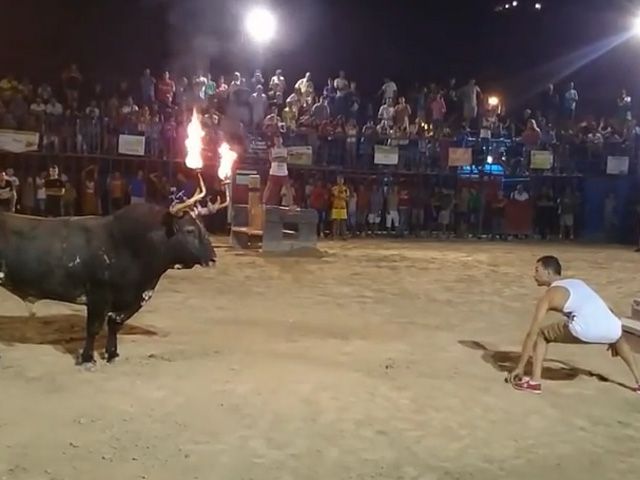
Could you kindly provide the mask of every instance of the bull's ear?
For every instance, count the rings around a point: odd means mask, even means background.
[[[176,233],[177,227],[176,222],[178,219],[177,217],[168,211],[163,215],[162,224],[165,230],[165,235],[166,233],[167,238],[172,238]]]

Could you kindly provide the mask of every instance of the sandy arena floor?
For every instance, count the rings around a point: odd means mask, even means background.
[[[541,254],[558,254],[568,273],[591,282],[616,309],[626,314],[637,289],[638,255],[623,249],[544,244],[354,241],[322,244],[324,258],[267,258],[220,248],[217,268],[169,272],[148,306],[126,327],[120,343],[122,358],[114,367],[100,363],[96,372],[88,374],[74,366],[72,354],[79,349],[84,327],[80,309],[58,304],[38,303],[36,320],[25,319],[23,303],[1,291],[0,345],[0,479],[184,480],[501,479],[632,479],[640,472],[640,399],[624,387],[632,381],[620,359],[611,360],[603,347],[552,346],[542,397],[517,392],[503,382],[504,372],[514,365],[538,293],[532,280],[533,262]]]

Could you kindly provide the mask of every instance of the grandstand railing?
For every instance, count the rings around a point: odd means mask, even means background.
[[[524,175],[537,173],[598,175],[607,173],[607,166],[611,157],[618,160],[626,158],[628,174],[638,174],[638,138],[631,141],[606,141],[601,145],[595,146],[569,141],[531,148],[516,139],[505,136],[490,138],[480,138],[470,131],[453,138],[439,138],[420,135],[400,137],[381,135],[375,131],[355,136],[341,134],[321,135],[312,130],[281,131],[286,146],[290,147],[290,162],[293,167],[321,167],[360,170],[376,170],[424,173],[451,173],[464,164],[452,161],[450,149],[466,149],[466,161],[481,169],[488,163],[499,164],[506,175]],[[31,145],[28,150],[49,155],[68,155],[126,157],[154,160],[170,160],[184,157],[184,126],[175,128],[169,136],[163,125],[156,125],[143,131],[135,124],[113,125],[105,119],[82,118],[75,120],[47,118],[41,123],[37,145]],[[265,161],[268,157],[269,136],[263,132],[241,135],[243,143],[241,158],[248,162]],[[552,152],[553,160],[550,168],[535,168],[531,163],[531,150]],[[209,128],[207,151],[215,151],[220,132]],[[6,131],[0,137],[0,149],[9,150],[1,142],[10,140],[11,133]]]

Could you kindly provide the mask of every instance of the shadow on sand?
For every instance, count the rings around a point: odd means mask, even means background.
[[[42,345],[50,345],[58,351],[68,354],[75,358],[83,345],[85,336],[85,316],[76,314],[62,314],[58,315],[38,316],[33,317],[23,316],[6,316],[0,315],[0,344],[10,345],[15,344]],[[127,323],[120,332],[118,336],[127,335],[155,336],[159,333],[146,328]],[[96,340],[96,352],[102,352],[105,348],[106,337],[104,328],[102,335]]]
[[[572,365],[564,361],[548,358],[544,362],[542,374],[542,380],[559,381],[572,381],[579,377],[594,378],[600,382],[609,383],[631,391],[631,387],[614,380],[599,373]],[[461,340],[457,343],[467,348],[481,352],[481,359],[493,367],[497,371],[506,374],[515,369],[520,358],[520,352],[492,350],[482,343],[477,341],[465,340]],[[526,367],[526,371],[531,372],[531,361],[529,361]]]

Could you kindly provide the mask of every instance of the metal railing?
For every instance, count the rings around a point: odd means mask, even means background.
[[[523,175],[533,173],[529,164],[531,147],[527,147],[517,139],[506,136],[491,138],[480,138],[471,131],[453,138],[418,135],[395,137],[378,134],[375,130],[355,135],[335,134],[323,137],[313,130],[282,131],[285,145],[293,147],[311,147],[311,158],[297,165],[363,170],[377,170],[428,173],[453,173],[447,160],[449,148],[469,148],[473,165],[485,165],[488,159],[500,165],[504,174]],[[144,136],[144,151],[142,157],[154,160],[176,160],[184,157],[184,141],[186,137],[186,124],[147,122],[139,124],[127,120],[112,124],[108,119],[85,116],[79,118],[46,116],[38,122],[39,138],[38,151],[48,155],[62,155],[73,154],[86,155],[119,156],[118,143],[121,135]],[[554,163],[548,174],[584,174],[597,175],[606,173],[608,157],[629,157],[629,173],[637,172],[639,142],[634,138],[630,141],[607,141],[599,145],[589,145],[583,142],[563,141],[534,148],[540,150],[548,150],[553,153]],[[264,132],[241,135],[244,146],[243,157],[249,161],[254,160],[265,161],[268,157],[269,136]],[[391,147],[396,156],[396,161],[380,163],[376,157],[377,147]],[[209,130],[206,140],[210,151],[215,151],[219,132],[216,127]]]

